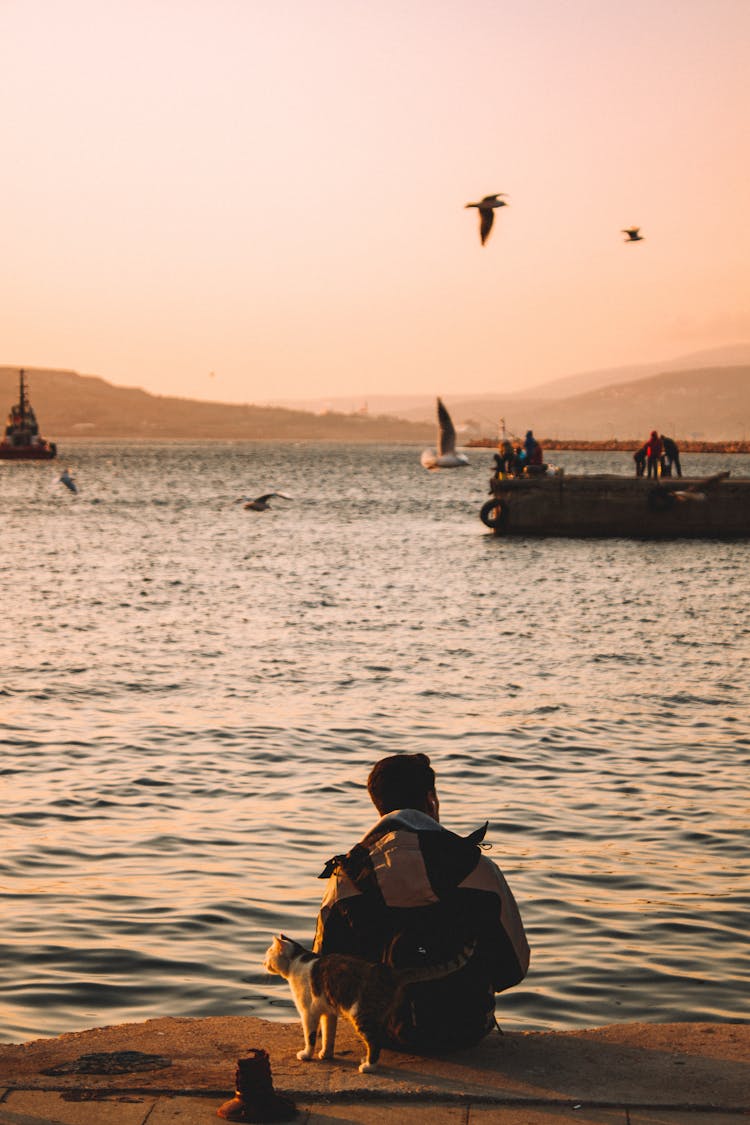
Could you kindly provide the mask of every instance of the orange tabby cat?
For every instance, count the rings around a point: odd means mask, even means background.
[[[333,1058],[337,1016],[345,1016],[365,1043],[366,1055],[359,1065],[360,1072],[375,1071],[383,1042],[387,1042],[387,1028],[390,1015],[397,1010],[403,998],[403,990],[408,984],[444,977],[463,968],[473,953],[475,947],[469,946],[452,961],[429,967],[396,970],[382,963],[372,963],[357,957],[339,954],[314,954],[283,934],[274,938],[266,954],[264,966],[268,972],[281,975],[289,982],[294,1000],[302,1022],[305,1040],[305,1048],[296,1054],[298,1059],[309,1060],[313,1057],[318,1027],[322,1021],[322,1045],[318,1058]]]

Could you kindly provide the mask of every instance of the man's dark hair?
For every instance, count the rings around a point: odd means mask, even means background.
[[[406,808],[425,809],[427,795],[435,789],[435,774],[426,755],[421,753],[396,755],[385,758],[377,762],[370,772],[367,783],[369,795],[381,816],[396,809]]]

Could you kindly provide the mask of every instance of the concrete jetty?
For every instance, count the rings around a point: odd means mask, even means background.
[[[490,1036],[475,1048],[430,1058],[385,1051],[377,1074],[358,1073],[361,1044],[347,1024],[340,1025],[334,1061],[299,1062],[295,1056],[302,1043],[299,1023],[277,1023],[244,1017],[167,1018],[100,1028],[22,1043],[0,1045],[0,1125],[206,1125],[217,1120],[216,1109],[233,1094],[236,1061],[258,1046],[269,1052],[275,1091],[295,1099],[300,1125],[380,1125],[404,1121],[414,1125],[673,1125],[750,1125],[750,1023],[624,1024],[574,1031],[508,1031]]]
[[[493,498],[483,505],[479,516],[498,535],[594,537],[628,537],[653,539],[696,538],[750,538],[750,478],[730,478],[727,472],[708,478],[665,478],[653,479],[607,475],[555,475],[492,479],[489,487]]]

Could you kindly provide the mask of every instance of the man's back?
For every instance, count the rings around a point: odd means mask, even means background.
[[[473,942],[476,950],[464,968],[447,977],[409,986],[405,1003],[391,1030],[394,1044],[415,1051],[467,1046],[480,1040],[494,1025],[494,994],[519,982],[528,970],[529,951],[516,903],[499,869],[478,848],[484,829],[465,839],[442,828],[431,816],[411,808],[388,813],[349,854],[331,859],[322,875],[330,879],[318,919],[315,947],[317,952],[343,952],[403,968],[447,962]]]

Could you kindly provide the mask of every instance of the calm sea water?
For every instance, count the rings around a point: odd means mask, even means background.
[[[153,1016],[249,1015],[293,1019],[287,988],[261,971],[262,952],[278,929],[310,941],[323,884],[316,879],[326,858],[351,846],[376,818],[363,785],[370,766],[382,754],[424,750],[438,770],[443,822],[463,834],[489,818],[492,850],[519,900],[533,951],[527,981],[498,999],[500,1022],[519,1028],[569,1028],[629,1020],[748,1019],[750,991],[747,781],[749,760],[750,568],[748,543],[494,539],[477,519],[489,477],[490,451],[472,451],[468,470],[428,474],[419,467],[419,449],[248,444],[99,445],[66,443],[60,465],[0,465],[1,588],[5,622],[0,691],[3,813],[0,831],[0,1037],[12,1041]],[[553,459],[571,471],[631,473],[630,455],[559,453]],[[685,456],[687,473],[750,475],[750,458]],[[262,514],[245,512],[234,497],[278,489],[295,497]],[[67,463],[81,486],[77,497],[53,481]]]

